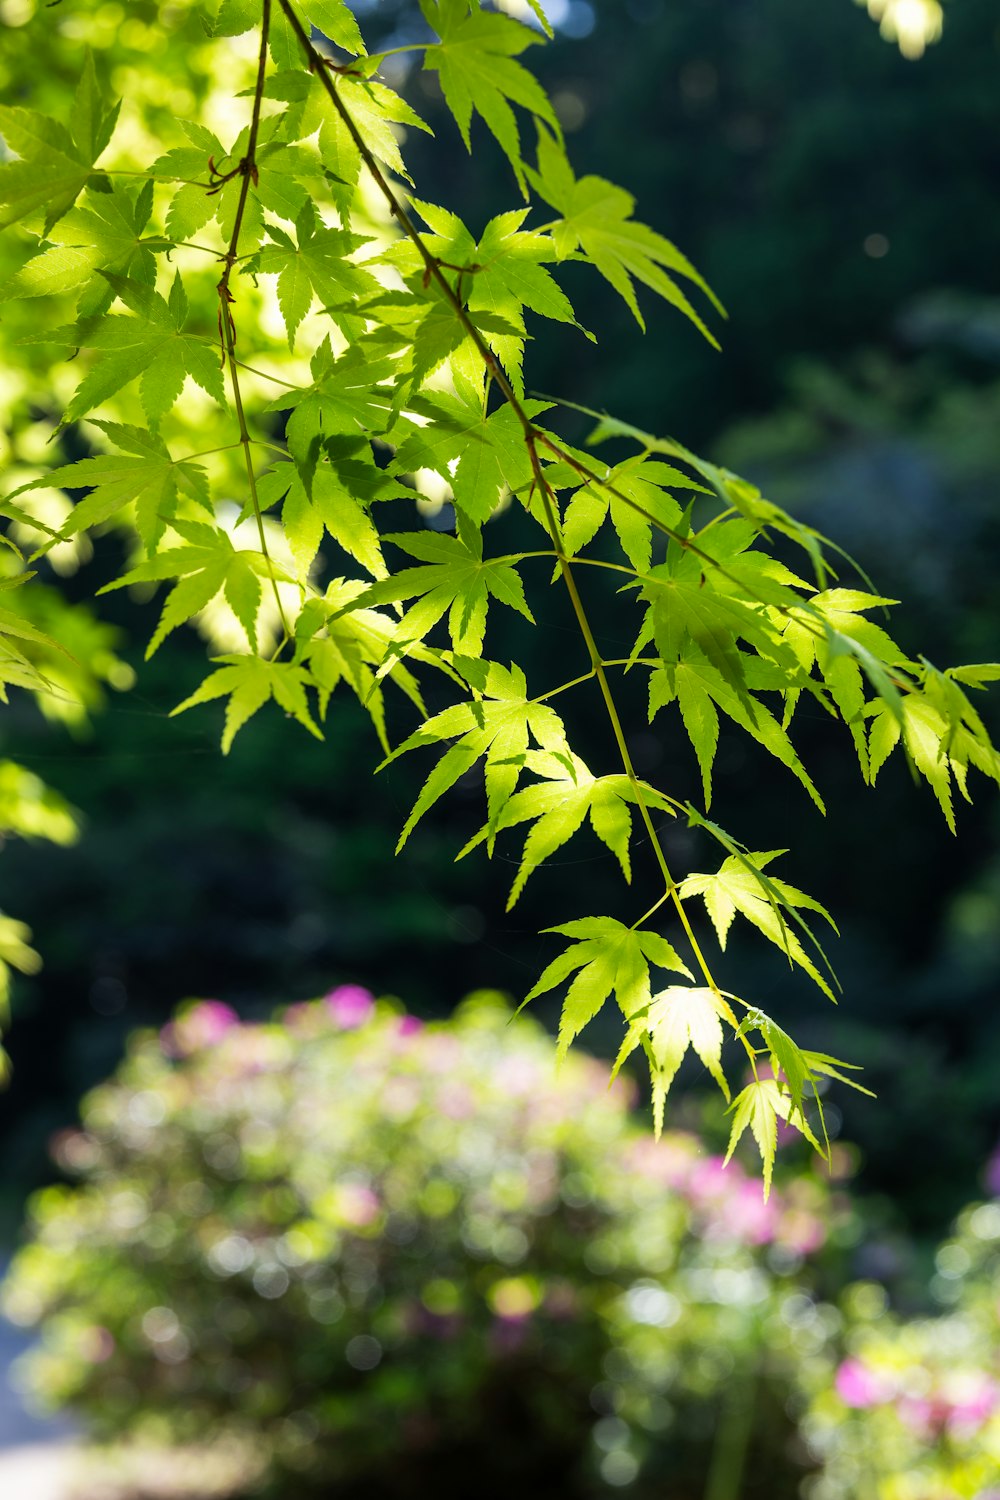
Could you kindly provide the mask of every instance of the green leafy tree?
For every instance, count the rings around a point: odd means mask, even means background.
[[[251,716],[272,704],[321,739],[341,680],[366,704],[388,763],[415,749],[439,752],[399,840],[475,767],[483,767],[486,823],[461,854],[524,834],[512,904],[533,872],[571,839],[593,833],[630,879],[636,838],[652,848],[658,881],[618,914],[575,914],[551,930],[566,940],[526,998],[566,985],[560,1043],[565,1048],[613,996],[625,1022],[620,1061],[641,1048],[650,1069],[657,1129],[668,1090],[687,1051],[700,1058],[733,1111],[731,1150],[749,1128],[770,1179],[780,1120],[827,1150],[818,1087],[847,1065],[801,1048],[755,1002],[722,988],[698,924],[702,905],[721,948],[738,915],[833,1000],[837,982],[814,930],[822,905],[769,870],[779,851],[754,852],[708,817],[719,735],[739,731],[781,762],[821,810],[824,803],[792,740],[802,699],[840,726],[869,784],[897,746],[932,789],[954,829],[954,791],[967,798],[969,768],[1000,781],[1000,760],[972,700],[1000,666],[943,669],[906,655],[871,615],[891,606],[836,547],[741,479],[666,438],[594,410],[583,450],[560,434],[564,403],[528,395],[529,342],[546,319],[582,327],[562,279],[564,268],[591,267],[643,328],[642,298],[660,297],[714,346],[723,308],[698,271],[669,239],[638,219],[628,192],[570,165],[555,110],[522,59],[548,30],[540,4],[530,26],[472,0],[421,0],[429,40],[415,44],[470,150],[500,145],[518,205],[475,233],[409,182],[400,137],[424,123],[386,81],[388,53],[370,53],[344,0],[223,0],[196,63],[223,85],[227,104],[207,100],[199,116],[118,138],[117,112],[88,57],[67,126],[21,105],[0,111],[11,159],[0,166],[0,210],[24,249],[4,296],[35,305],[23,339],[52,349],[61,407],[53,438],[83,432],[92,455],[46,468],[7,490],[9,581],[26,601],[38,596],[31,558],[114,529],[131,556],[112,588],[169,586],[148,649],[192,619],[219,645],[218,664],[176,711],[225,699],[224,751]],[[534,683],[525,665],[491,660],[486,642],[490,606],[502,605],[534,623],[547,587],[565,590],[579,632],[580,670],[564,683]],[[649,718],[688,738],[704,787],[701,807],[639,778],[614,686],[622,672],[648,678]],[[594,568],[621,586],[617,632],[632,647],[614,658],[600,650],[587,600]],[[598,705],[609,723],[618,763],[591,769],[573,748],[574,718]],[[667,818],[683,818],[702,834],[703,872],[675,878],[661,835]],[[18,643],[35,625],[8,628],[11,682],[39,694],[49,687]],[[417,503],[423,493],[450,498],[455,535],[426,530]],[[53,521],[31,504],[51,490],[88,491]],[[415,525],[403,533],[380,526],[379,507],[409,501]],[[396,687],[421,717],[408,734],[386,706]],[[346,572],[324,587],[316,556],[333,544]],[[731,1097],[734,1068],[750,1080]]]

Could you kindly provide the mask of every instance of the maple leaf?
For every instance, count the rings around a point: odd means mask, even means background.
[[[506,403],[491,415],[485,416],[480,402],[464,391],[458,395],[438,393],[413,398],[409,404],[418,415],[431,419],[431,426],[418,428],[403,439],[397,450],[397,465],[403,470],[431,468],[451,484],[456,506],[473,521],[484,522],[497,506],[504,485],[516,492],[532,483],[532,469],[520,421],[513,409]],[[548,403],[529,401],[523,407],[529,417],[547,408]]]
[[[249,146],[249,127],[243,128],[228,151],[218,136],[197,122],[179,121],[192,145],[171,148],[153,163],[151,170],[156,176],[182,182],[171,203],[164,223],[169,237],[185,240],[216,217],[223,240],[230,242],[243,196],[243,175],[238,169]],[[246,255],[259,247],[264,230],[264,209],[293,224],[308,202],[327,186],[324,164],[315,150],[276,138],[281,122],[280,115],[261,122],[255,153],[255,169],[243,207],[237,251]],[[217,178],[211,176],[210,160]],[[229,179],[219,185],[217,177]]]
[[[576,972],[563,1003],[558,1040],[558,1054],[563,1057],[574,1038],[595,1017],[613,991],[627,1021],[639,1012],[646,1013],[651,1002],[649,966],[692,976],[670,943],[657,933],[629,928],[611,917],[588,917],[545,929],[577,940],[548,965],[525,999],[524,1005],[562,983]]]
[[[386,572],[378,532],[365,506],[357,500],[343,481],[335,465],[324,459],[308,472],[308,484],[296,465],[286,461],[278,463],[257,482],[257,492],[262,509],[266,509],[283,497],[282,524],[301,576],[307,577],[326,531],[375,578],[384,577]]]
[[[559,259],[566,259],[579,250],[623,298],[641,326],[646,327],[635,294],[633,276],[680,310],[716,349],[721,346],[673,278],[679,275],[694,283],[724,316],[724,309],[700,273],[670,241],[632,218],[635,201],[628,192],[601,178],[589,175],[577,180],[560,145],[547,131],[539,128],[538,171],[528,170],[528,178],[539,193],[562,217],[550,227]]]
[[[735,852],[729,855],[716,874],[691,874],[679,885],[680,897],[701,896],[714,926],[720,945],[724,949],[733,918],[739,913],[785,953],[791,963],[799,965],[831,1000],[835,999],[832,989],[811,959],[790,924],[789,919],[803,931],[826,963],[824,952],[799,913],[800,908],[817,912],[836,930],[836,924],[822,905],[798,889],[764,872],[767,866],[785,850],[759,852]],[[711,827],[706,820],[697,819],[702,826]]]
[[[730,1160],[738,1142],[749,1126],[760,1153],[763,1165],[764,1199],[769,1198],[777,1145],[777,1122],[779,1118],[787,1122],[791,1108],[791,1100],[773,1079],[756,1079],[739,1094],[730,1107],[733,1119],[724,1165]]]
[[[644,511],[666,526],[674,527],[681,522],[683,513],[680,503],[663,487],[669,485],[689,490],[702,488],[678,469],[658,461],[636,457],[605,471],[600,482],[591,483],[577,490],[566,509],[562,527],[563,542],[568,555],[575,555],[591,541],[609,514],[625,554],[638,574],[649,572],[652,555],[651,523]]]
[[[266,225],[273,242],[265,246],[245,263],[244,270],[251,274],[278,274],[277,297],[286,328],[290,350],[294,345],[295,334],[316,296],[323,303],[334,303],[343,298],[359,298],[369,294],[379,286],[371,274],[346,257],[371,239],[326,227],[318,217],[311,201],[306,201],[295,220],[298,244],[278,225]]]
[[[422,13],[441,41],[425,49],[424,68],[437,71],[446,103],[456,121],[467,149],[471,150],[470,126],[473,112],[480,115],[509,160],[523,194],[527,195],[517,122],[510,101],[530,111],[537,118],[544,120],[558,137],[560,126],[543,88],[515,58],[541,38],[533,30],[506,16],[470,8],[463,0],[420,0]]]
[[[925,660],[920,671],[925,681],[902,698],[900,717],[885,701],[871,708],[872,720],[869,745],[871,781],[900,740],[914,768],[930,784],[952,833],[956,831],[952,792],[952,779],[966,802],[970,800],[967,787],[968,768],[974,765],[981,773],[1000,783],[1000,755],[994,747],[982,720],[952,674],[941,673]],[[978,668],[979,680],[987,680],[995,668],[989,665]]]
[[[433,231],[423,237],[425,245],[440,263],[457,274],[456,289],[493,352],[497,355],[519,393],[523,393],[521,370],[526,332],[524,311],[580,327],[569,299],[545,266],[557,259],[554,244],[549,236],[521,229],[529,210],[521,209],[491,218],[478,242],[457,216],[434,205],[415,200],[412,205]],[[424,263],[415,246],[408,240],[396,241],[382,257],[418,285],[423,283]],[[451,333],[453,349],[464,336],[453,307],[444,301],[439,317]]]
[[[56,237],[60,240],[33,257],[0,288],[0,301],[62,293],[84,287],[77,313],[82,318],[106,311],[116,294],[105,278],[94,280],[98,268],[152,286],[156,277],[156,263],[152,248],[167,248],[167,241],[141,238],[152,208],[153,183],[145,183],[134,197],[118,186],[107,192],[89,192],[83,206],[74,207],[61,217]]]
[[[593,830],[617,858],[627,881],[631,879],[629,848],[632,826],[630,804],[643,803],[674,815],[669,801],[645,782],[632,783],[624,774],[595,777],[575,753],[568,758],[544,752],[528,751],[525,767],[543,780],[512,793],[494,827],[485,826],[459,851],[458,859],[487,839],[491,848],[497,833],[530,820],[535,822],[526,839],[522,858],[506,907],[511,910],[532,872],[550,857],[578,831],[588,816]]]
[[[108,107],[98,84],[92,55],[88,49],[67,127],[41,113],[13,106],[0,106],[0,131],[9,149],[21,159],[0,164],[0,230],[43,209],[45,234],[71,207],[94,174],[92,168],[109,143],[119,114],[120,102]]]
[[[20,687],[36,693],[61,697],[65,696],[58,683],[50,678],[44,667],[44,657],[50,655],[70,657],[64,646],[14,609],[0,608],[0,701],[7,703],[7,685]],[[0,579],[0,590],[9,591],[23,586],[33,575],[28,572]],[[43,656],[43,666],[37,665],[21,646],[22,641],[26,647],[41,648],[34,653]]]
[[[8,499],[33,490],[56,487],[70,489],[90,488],[90,493],[76,502],[70,516],[36,555],[42,555],[56,543],[130,512],[136,530],[149,550],[155,546],[175,508],[178,486],[201,505],[208,505],[208,487],[204,469],[186,460],[175,460],[157,434],[124,424],[97,421],[93,422],[121,451],[121,455],[102,455],[61,466],[13,492]]]
[[[314,27],[339,46],[356,55],[364,55],[365,48],[356,18],[343,0],[298,0],[297,9],[310,27]],[[280,6],[276,5],[270,15],[269,50],[276,68],[302,68],[304,58],[302,46]],[[215,36],[237,36],[260,26],[260,7],[256,0],[222,0],[215,19],[213,30]]]
[[[866,676],[899,719],[901,699],[893,678],[893,670],[912,665],[884,630],[864,618],[864,612],[879,607],[884,608],[898,601],[855,590],[836,588],[814,594],[808,601],[808,614],[793,611],[782,624],[783,633],[805,671],[817,666],[841,715],[851,732],[865,779],[872,780],[864,721],[866,704],[862,676]]]
[[[391,636],[386,664],[404,655],[413,645],[422,641],[447,611],[453,649],[462,655],[475,656],[481,653],[490,596],[508,605],[534,624],[515,565],[518,557],[483,560],[482,537],[477,528],[469,527],[464,539],[440,533],[389,534],[388,539],[425,565],[404,569],[370,588],[359,598],[362,604],[395,603],[419,597],[418,602],[403,614]]]
[[[742,639],[760,655],[804,679],[795,657],[765,608],[732,592],[732,585],[693,554],[673,546],[665,562],[651,567],[641,584],[641,594],[651,607],[638,638],[637,647],[654,638],[658,653],[666,666],[678,663],[688,642],[693,642],[738,695],[746,699],[746,662],[737,644]]]
[[[393,391],[386,383],[398,374],[395,360],[380,353],[376,356],[359,340],[335,360],[328,335],[311,358],[313,385],[284,392],[265,407],[267,411],[292,411],[286,426],[286,440],[293,457],[305,469],[316,462],[329,435],[370,435],[387,431],[395,419]]]
[[[131,317],[112,315],[26,338],[24,342],[48,342],[95,350],[100,355],[82,381],[61,418],[59,429],[87,414],[140,376],[140,399],[151,427],[155,428],[177,399],[188,375],[223,407],[227,404],[216,344],[206,338],[182,332],[187,318],[187,301],[179,273],[175,274],[168,301],[143,283],[102,271],[118,296],[137,316]]]
[[[172,710],[172,716],[222,696],[228,697],[222,743],[223,753],[228,753],[237,732],[270,698],[318,739],[324,738],[309,711],[306,689],[314,685],[305,667],[286,661],[271,661],[258,656],[227,655],[216,659],[223,664],[199,685],[196,691]]]
[[[157,627],[146,651],[148,660],[170,632],[197,614],[222,592],[242,626],[252,649],[256,650],[256,620],[262,592],[261,579],[279,572],[264,554],[255,551],[235,549],[226,532],[204,523],[186,522],[175,518],[171,526],[188,540],[187,546],[171,548],[157,553],[99,591],[104,593],[137,583],[178,579],[165,602]]]
[[[413,127],[431,134],[430,126],[397,94],[378,80],[357,78],[353,73],[339,77],[337,84],[338,95],[347,113],[372,154],[382,163],[405,180],[410,181],[399,147],[399,132],[392,127]],[[361,172],[362,158],[355,140],[338,111],[326,104],[318,139],[319,151],[323,165],[341,187],[340,201],[347,206],[351,201],[349,189],[356,187]]]
[[[826,1079],[834,1079],[870,1097],[874,1097],[873,1093],[841,1071],[846,1068],[856,1071],[854,1067],[826,1054],[800,1048],[788,1034],[769,1016],[756,1007],[748,1006],[747,1013],[737,1030],[737,1037],[746,1037],[756,1030],[764,1042],[774,1076],[789,1099],[789,1112],[781,1117],[804,1133],[823,1154],[829,1157],[829,1144],[819,1084]],[[812,1102],[816,1107],[824,1143],[821,1148],[816,1141],[804,1110],[807,1102]]]
[[[654,1127],[657,1135],[661,1134],[666,1096],[688,1049],[693,1049],[718,1085],[728,1103],[731,1093],[721,1065],[724,1019],[737,1031],[737,1021],[730,1005],[719,992],[705,987],[671,986],[651,998],[647,1008],[630,1018],[629,1028],[614,1065],[612,1076],[616,1076],[626,1058],[642,1043],[649,1063],[653,1098]]]
[[[676,699],[686,731],[698,758],[703,780],[706,808],[711,804],[711,773],[718,742],[719,726],[718,708],[792,771],[805,788],[820,811],[825,811],[824,802],[800,760],[785,729],[757,697],[746,691],[739,695],[720,672],[699,653],[689,647],[670,669],[655,668],[650,677],[649,708],[650,721],[662,706]]]
[[[377,611],[359,607],[358,598],[365,586],[358,580],[336,579],[328,586],[322,599],[308,599],[295,621],[296,660],[307,665],[318,695],[320,719],[325,718],[331,694],[341,680],[346,682],[369,714],[385,754],[389,754],[381,681],[373,670],[383,664],[394,622]],[[398,661],[385,673],[415,705],[422,715],[426,713],[416,678]],[[414,653],[421,661],[437,664],[435,658],[417,648]]]
[[[515,789],[531,741],[554,754],[569,755],[562,721],[550,706],[528,699],[525,675],[517,665],[507,667],[466,657],[455,657],[452,664],[480,696],[469,702],[454,705],[431,717],[382,762],[383,767],[411,749],[451,739],[457,741],[444,754],[429,775],[404,826],[396,848],[401,848],[419,819],[479,759],[486,756],[485,777],[489,822],[494,827],[504,806]]]

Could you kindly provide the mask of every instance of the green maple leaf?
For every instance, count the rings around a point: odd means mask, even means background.
[[[684,489],[701,488],[682,472],[659,461],[637,457],[608,470],[601,477],[604,482],[588,484],[577,491],[567,506],[562,526],[563,543],[568,554],[575,555],[591,541],[609,515],[617,533],[624,552],[638,574],[647,574],[652,557],[652,524],[642,510],[667,527],[675,527],[681,522],[683,513],[680,503],[663,487],[668,485]]]
[[[61,217],[69,211],[93,174],[93,166],[109,143],[120,111],[120,103],[108,106],[98,85],[92,55],[88,50],[67,127],[39,113],[13,106],[0,106],[0,131],[9,149],[21,159],[0,164],[0,229],[44,210],[43,230],[46,234]]]
[[[138,316],[128,317],[112,315],[27,338],[24,342],[56,343],[98,351],[97,359],[78,387],[62,417],[60,428],[82,417],[136,379],[140,379],[140,399],[151,427],[155,428],[179,396],[188,375],[223,407],[227,404],[217,345],[206,338],[183,332],[187,314],[187,302],[180,276],[176,272],[168,301],[142,283],[103,272],[119,298]]]
[[[322,599],[308,599],[295,622],[296,660],[306,663],[318,694],[320,719],[325,718],[331,694],[341,680],[346,682],[370,716],[385,754],[389,753],[381,680],[374,671],[384,662],[394,622],[380,612],[358,606],[358,597],[366,588],[359,580],[335,580],[329,585]],[[425,708],[416,678],[398,661],[384,676],[388,676],[425,716]],[[419,660],[436,664],[435,659],[417,648],[414,653]]]
[[[430,425],[413,431],[399,443],[396,460],[400,469],[432,468],[451,484],[456,506],[474,522],[485,522],[496,508],[504,485],[516,492],[530,485],[532,477],[531,463],[518,416],[507,403],[487,417],[483,412],[481,402],[463,390],[461,395],[438,393],[413,398],[409,404],[413,411],[430,419]],[[529,417],[547,408],[547,403],[530,401],[523,405]]]
[[[507,904],[508,911],[514,905],[532,872],[548,859],[579,830],[588,816],[593,830],[617,858],[627,881],[631,876],[629,848],[632,828],[630,804],[643,803],[674,815],[669,801],[643,781],[635,785],[624,775],[594,776],[578,756],[563,757],[544,752],[527,752],[526,768],[544,779],[511,795],[494,827],[485,826],[461,849],[458,859],[487,839],[491,847],[497,833],[528,821],[533,821]]]
[[[686,731],[698,758],[703,780],[706,808],[711,802],[711,773],[718,742],[719,728],[718,708],[794,773],[821,812],[825,810],[824,802],[801,762],[784,728],[759,699],[748,692],[738,694],[720,672],[700,654],[689,648],[671,669],[655,668],[650,679],[649,711],[651,720],[660,707],[676,699]]]
[[[739,1094],[729,1109],[734,1118],[724,1164],[730,1160],[738,1142],[749,1126],[762,1158],[765,1201],[769,1197],[777,1146],[777,1122],[779,1118],[787,1122],[791,1109],[791,1100],[773,1079],[756,1079]]]
[[[277,292],[279,305],[286,326],[289,348],[293,348],[296,329],[307,314],[315,297],[326,305],[347,298],[359,298],[370,294],[378,285],[371,273],[347,259],[348,255],[371,239],[327,227],[318,219],[312,201],[306,201],[296,219],[297,243],[277,225],[266,226],[274,242],[265,246],[245,264],[244,270],[253,274],[278,274]]]
[[[574,1038],[596,1016],[612,992],[628,1022],[639,1012],[646,1014],[651,1001],[650,966],[681,973],[691,978],[688,968],[663,936],[649,931],[631,929],[611,917],[592,917],[575,920],[546,930],[575,939],[574,944],[551,962],[526,997],[525,1004],[554,988],[575,973],[563,1004],[558,1041],[558,1054],[563,1057]]]
[[[420,818],[479,758],[486,757],[485,776],[489,822],[494,827],[504,806],[515,789],[532,739],[544,750],[569,756],[562,721],[551,707],[527,698],[525,675],[517,665],[510,667],[457,656],[452,663],[480,697],[448,708],[430,718],[382,763],[386,765],[411,749],[449,740],[455,740],[431,771],[404,826],[397,845],[399,850]]]
[[[788,919],[803,930],[826,963],[822,949],[799,914],[800,908],[817,912],[836,930],[836,923],[821,904],[796,888],[764,872],[767,865],[785,851],[748,852],[730,854],[716,874],[693,874],[680,883],[680,897],[701,896],[714,926],[720,945],[724,949],[733,918],[739,913],[785,953],[791,963],[799,965],[831,1000],[835,999],[832,989],[804,948]]]
[[[60,530],[38,551],[41,556],[55,544],[131,511],[132,523],[148,549],[154,547],[174,511],[179,487],[202,506],[209,504],[206,474],[200,466],[185,460],[175,460],[159,436],[135,427],[109,422],[95,422],[121,453],[102,455],[59,467],[13,492],[9,499],[32,490],[54,488],[76,489],[89,488],[91,493],[77,501]]]
[[[176,715],[193,707],[223,696],[228,697],[222,743],[223,752],[228,753],[237,732],[271,698],[289,715],[293,717],[318,739],[324,738],[309,711],[306,689],[314,685],[305,667],[286,661],[270,661],[258,656],[227,655],[217,659],[223,664],[202,683],[199,688],[171,712]]]
[[[151,213],[153,184],[148,181],[134,198],[118,186],[109,192],[89,192],[84,206],[74,207],[59,219],[58,241],[29,260],[0,290],[0,301],[62,293],[81,287],[87,288],[77,309],[81,318],[105,311],[113,299],[114,291],[105,279],[94,280],[98,268],[153,286],[156,275],[156,262],[150,243],[162,249],[166,242],[154,239],[144,243],[142,234]]]
[[[261,579],[278,572],[261,552],[235,549],[226,533],[206,524],[175,520],[172,527],[187,539],[188,545],[171,548],[155,554],[100,591],[104,593],[137,583],[178,579],[165,602],[157,627],[146,651],[147,660],[170,632],[197,614],[222,593],[242,626],[252,649],[256,650],[256,621],[262,593]]]
[[[747,1014],[737,1029],[738,1037],[745,1037],[754,1031],[758,1032],[764,1043],[775,1078],[788,1095],[789,1111],[782,1117],[801,1131],[823,1155],[829,1157],[829,1145],[819,1085],[823,1079],[834,1079],[870,1097],[875,1097],[872,1093],[841,1070],[854,1067],[828,1055],[800,1048],[788,1034],[770,1017],[756,1007],[747,1007]],[[820,1147],[814,1136],[805,1113],[806,1101],[812,1101],[817,1109],[824,1145]]]
[[[377,80],[359,78],[352,75],[339,76],[337,83],[338,95],[347,113],[372,154],[391,171],[410,181],[399,147],[399,137],[393,126],[413,127],[431,134],[430,127],[398,94]],[[318,139],[320,156],[325,168],[342,188],[339,198],[346,207],[351,201],[350,193],[343,190],[356,187],[361,171],[362,159],[357,144],[339,113],[327,104]]]
[[[716,349],[718,342],[674,279],[679,275],[695,284],[724,316],[724,309],[699,272],[670,241],[632,218],[636,200],[626,191],[595,175],[576,179],[561,146],[544,130],[539,130],[538,171],[528,170],[529,179],[538,192],[562,217],[550,227],[560,260],[579,254],[590,262],[623,298],[641,327],[645,327],[632,280],[636,278],[681,311]]]
[[[394,391],[387,382],[394,380],[398,372],[396,360],[378,350],[372,351],[362,339],[353,344],[338,358],[334,359],[328,336],[313,355],[311,366],[314,380],[311,386],[283,392],[266,407],[266,412],[292,410],[286,426],[286,441],[293,456],[305,472],[317,462],[329,435],[371,435],[387,431],[395,422]]]
[[[356,19],[344,0],[298,0],[296,9],[307,24],[306,31],[314,27],[338,46],[356,55],[364,55],[365,47]],[[276,5],[270,14],[269,49],[276,68],[302,68],[305,59],[302,46],[280,7]],[[217,36],[237,36],[260,26],[261,14],[258,0],[222,0],[214,22],[213,33]]]
[[[551,237],[521,229],[529,209],[502,214],[490,220],[478,243],[460,219],[442,208],[415,200],[413,206],[433,231],[423,239],[431,253],[453,272],[452,278],[470,313],[483,330],[488,345],[501,361],[517,389],[522,392],[521,369],[526,331],[524,310],[579,327],[571,303],[545,266],[557,258]],[[410,285],[423,284],[424,263],[413,243],[403,239],[391,246],[384,258],[410,278]],[[445,302],[440,311],[442,322],[447,319],[455,348],[463,335],[452,307]]]
[[[168,207],[164,222],[167,235],[174,241],[188,240],[219,214],[221,193],[210,193],[209,158],[219,167],[225,161],[226,151],[220,139],[205,127],[195,122],[180,120],[179,124],[192,143],[188,146],[174,147],[162,154],[152,163],[150,170],[154,177],[181,182]]]
[[[922,665],[923,685],[902,697],[900,718],[885,701],[873,708],[869,745],[872,782],[888,757],[900,740],[913,767],[930,784],[952,833],[956,831],[952,791],[952,780],[966,801],[970,801],[967,784],[969,766],[974,766],[983,774],[1000,784],[1000,755],[994,747],[978,713],[953,676],[938,671],[925,661]],[[978,670],[987,674],[993,669],[988,666]]]
[[[42,655],[54,654],[69,658],[69,654],[60,643],[15,610],[0,608],[0,702],[8,702],[6,689],[8,685],[24,688],[37,694],[49,694],[60,697],[66,694],[30,657],[21,646],[40,648]],[[0,588],[7,590],[19,588],[34,575],[29,572],[0,579]]]
[[[760,655],[794,673],[798,666],[794,653],[783,640],[766,609],[731,592],[731,584],[696,556],[678,549],[666,561],[651,568],[641,586],[642,597],[650,603],[650,612],[638,639],[640,645],[652,637],[663,662],[670,666],[680,659],[688,642],[693,642],[739,696],[746,697],[746,664],[736,642],[743,640]]]
[[[866,705],[863,680],[866,676],[899,720],[902,699],[892,676],[911,665],[900,649],[882,628],[864,618],[864,611],[890,606],[898,601],[855,590],[836,588],[814,594],[808,602],[808,612],[793,612],[782,624],[784,635],[805,671],[817,667],[837,708],[851,732],[865,779],[872,780],[864,722]]]
[[[653,1096],[654,1127],[657,1136],[661,1133],[666,1096],[689,1047],[695,1052],[718,1085],[728,1103],[731,1093],[721,1065],[724,1020],[737,1030],[737,1021],[730,1005],[717,991],[705,987],[672,986],[652,997],[644,1012],[633,1017],[615,1063],[612,1076],[616,1076],[625,1059],[641,1044],[649,1062]]]
[[[813,565],[820,588],[824,588],[832,573],[823,553],[824,545],[841,551],[817,530],[804,524],[761,495],[761,491],[739,476],[700,457],[672,438],[658,437],[607,413],[569,403],[584,414],[594,418],[597,424],[586,441],[592,446],[612,438],[623,438],[636,443],[647,453],[658,454],[684,461],[719,497],[725,506],[731,507],[753,523],[755,533],[762,536],[771,528],[804,549]],[[864,572],[849,560],[862,577]]]
[[[262,509],[266,509],[284,496],[282,523],[291,550],[302,577],[307,577],[326,531],[375,578],[383,578],[386,573],[377,530],[368,512],[343,483],[334,465],[322,460],[308,473],[308,486],[295,464],[281,461],[258,481],[257,490]]]
[[[490,597],[513,608],[534,624],[513,559],[482,559],[482,536],[476,528],[468,528],[465,539],[438,533],[416,533],[394,534],[386,538],[425,564],[403,570],[369,588],[361,598],[363,604],[397,603],[415,598],[419,600],[404,613],[393,631],[386,660],[386,669],[428,635],[431,629],[447,612],[453,649],[463,655],[476,656],[481,653]]]
[[[438,72],[446,104],[455,119],[467,148],[471,151],[470,123],[474,112],[480,115],[508,158],[523,193],[527,196],[517,121],[511,103],[519,105],[547,123],[558,137],[559,125],[548,98],[538,82],[515,58],[540,38],[534,31],[509,17],[480,10],[477,4],[471,11],[465,0],[420,0],[423,15],[440,37],[440,43],[426,48],[424,67]]]
[[[180,121],[192,145],[172,148],[155,160],[150,170],[158,177],[182,182],[167,212],[165,224],[168,235],[177,240],[187,239],[215,217],[223,240],[230,242],[243,193],[242,173],[237,169],[249,146],[249,126],[242,130],[228,151],[217,136],[196,122]],[[261,121],[255,157],[255,169],[243,209],[238,250],[243,255],[258,248],[264,232],[263,210],[267,210],[293,224],[308,202],[327,186],[326,173],[320,156],[313,149],[275,138],[281,123],[280,115]],[[232,174],[223,186],[212,188],[209,160],[218,174]]]

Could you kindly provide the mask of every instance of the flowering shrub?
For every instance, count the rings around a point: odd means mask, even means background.
[[[810,1172],[762,1199],[760,1183],[706,1155],[691,1136],[669,1131],[659,1143],[630,1121],[627,1084],[607,1090],[605,1066],[574,1055],[556,1072],[551,1039],[488,994],[469,999],[452,1022],[425,1026],[350,986],[317,1003],[291,1006],[274,1025],[243,1025],[226,1006],[210,1001],[183,1010],[161,1035],[138,1034],[117,1077],[84,1102],[84,1129],[60,1140],[58,1157],[83,1185],[47,1189],[33,1202],[33,1239],[17,1256],[4,1292],[6,1312],[25,1325],[44,1320],[43,1345],[29,1357],[25,1376],[40,1401],[80,1411],[98,1436],[186,1444],[211,1439],[241,1444],[280,1493],[382,1496],[469,1493],[506,1496],[517,1482],[564,1497],[622,1489],[661,1500],[701,1495],[711,1473],[715,1496],[791,1500],[809,1463],[789,1412],[796,1368],[825,1345],[831,1327],[807,1287],[843,1203]]]
[[[832,1382],[818,1389],[805,1425],[814,1450],[825,1459],[824,1473],[809,1489],[810,1500],[964,1500],[1000,1500],[1000,1200],[969,1207],[960,1217],[954,1236],[939,1248],[931,1291],[946,1310],[940,1316],[904,1321],[888,1314],[883,1289],[869,1283],[851,1287],[846,1298],[846,1353]]]

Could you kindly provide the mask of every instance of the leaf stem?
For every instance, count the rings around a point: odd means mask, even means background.
[[[207,191],[211,184],[199,180],[157,173],[149,169],[144,170],[116,168],[95,167],[87,175],[91,177],[124,176],[151,179],[156,182],[171,182],[200,187]]]
[[[542,703],[566,691],[592,679],[596,673],[592,667],[589,671],[571,680],[532,699],[533,703]]]
[[[591,670],[571,680],[532,699],[536,703],[544,702],[555,696],[592,679],[596,674],[593,666]],[[636,665],[654,667],[662,665],[658,660],[642,658],[623,658],[619,659],[602,659],[601,667],[627,667]],[[686,809],[686,804],[672,798],[667,798],[679,808]]]
[[[176,462],[186,462],[218,453],[232,450],[234,448],[241,446],[240,440],[232,443],[227,444],[214,448],[185,455],[182,459],[177,459]]]
[[[281,378],[252,366],[243,361],[237,359],[236,364],[241,368],[252,374],[271,381],[291,390],[301,390],[305,387],[292,383],[288,382]]]

